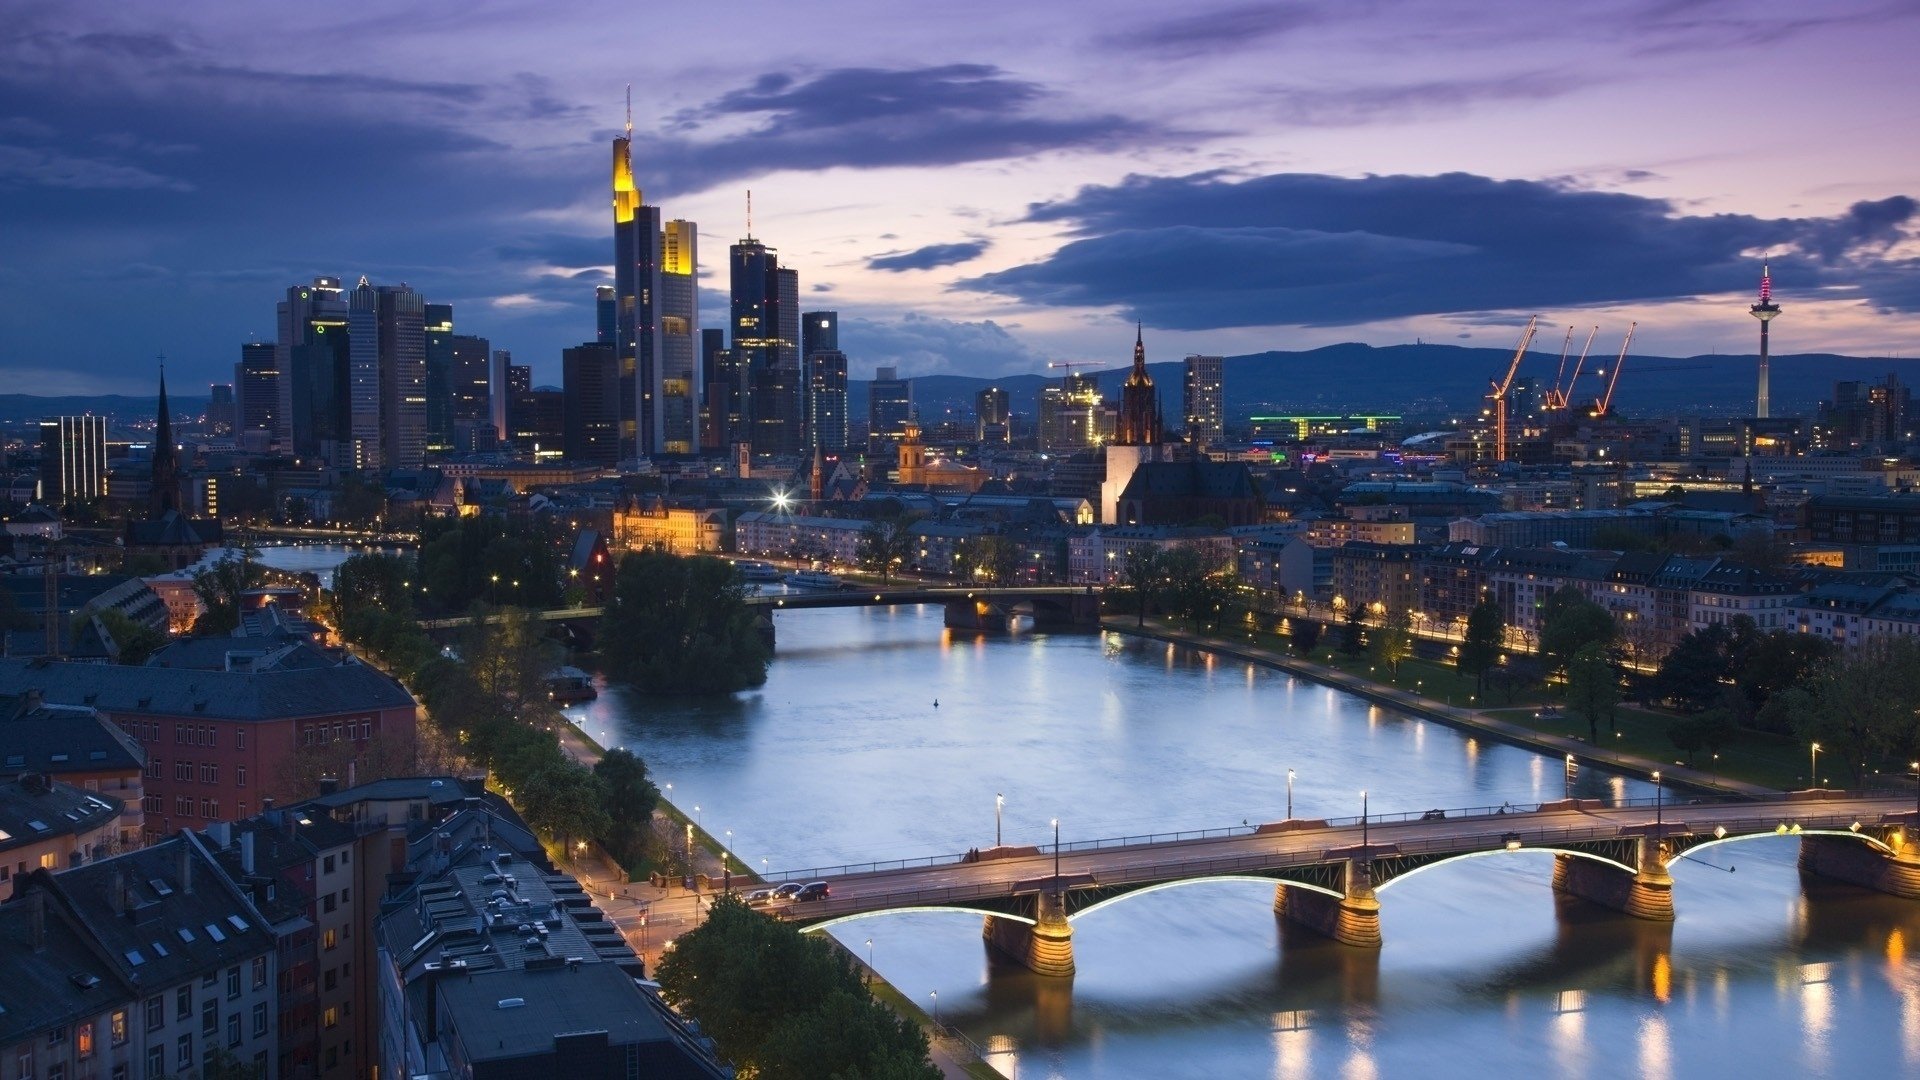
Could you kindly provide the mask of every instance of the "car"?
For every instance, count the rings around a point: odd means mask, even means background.
[[[819,881],[806,884],[794,898],[798,901],[808,901],[824,899],[830,895],[830,889],[826,882]]]
[[[792,901],[803,891],[803,886],[798,883],[789,882],[772,889],[773,901]]]
[[[1445,811],[1441,809],[1430,809],[1422,814],[1422,820],[1444,820],[1447,816]]]
[[[747,893],[744,897],[745,904],[750,907],[758,907],[771,905],[775,900],[774,889],[758,889]]]

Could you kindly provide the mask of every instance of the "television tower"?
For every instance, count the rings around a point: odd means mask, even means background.
[[[1758,302],[1750,307],[1750,313],[1761,323],[1756,416],[1761,419],[1769,418],[1769,325],[1771,320],[1779,315],[1782,309],[1773,302],[1771,294],[1770,262],[1763,262],[1763,273],[1759,290]]]

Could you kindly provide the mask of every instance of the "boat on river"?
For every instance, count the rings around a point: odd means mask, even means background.
[[[575,667],[562,666],[551,673],[546,680],[550,700],[557,705],[568,705],[597,699],[597,692],[588,673]]]
[[[838,590],[845,587],[845,583],[840,579],[825,571],[809,570],[790,573],[783,580],[790,587],[825,590]]]
[[[752,560],[734,560],[733,565],[743,581],[751,582],[775,582],[781,580],[781,574],[778,568],[768,562]]]

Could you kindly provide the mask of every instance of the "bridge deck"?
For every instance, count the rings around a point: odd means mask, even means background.
[[[1106,846],[1076,851],[1062,849],[1058,869],[1067,888],[1155,883],[1325,865],[1355,856],[1364,831],[1357,821],[1273,833],[1225,835]],[[791,871],[770,881],[828,881],[831,898],[794,905],[783,914],[806,922],[913,906],[957,906],[1034,891],[1036,882],[1051,882],[1055,863],[1050,847],[1039,854],[964,863],[956,856],[923,865],[859,872]],[[1649,801],[1627,807],[1454,815],[1438,820],[1372,821],[1365,831],[1371,855],[1457,854],[1502,849],[1515,839],[1523,847],[1539,848],[1609,839],[1651,831],[1656,811]],[[1723,827],[1729,837],[1776,833],[1783,824],[1802,828],[1846,830],[1855,822],[1872,826],[1886,819],[1906,820],[1914,814],[1912,796],[1893,794],[1815,801],[1793,800],[1692,803],[1667,802],[1662,813],[1665,835],[1706,834]]]

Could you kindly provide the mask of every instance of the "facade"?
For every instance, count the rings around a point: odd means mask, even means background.
[[[1011,442],[1011,415],[1009,394],[1003,389],[998,387],[989,387],[978,392],[975,399],[976,439],[981,444]]]
[[[1645,509],[1597,509],[1593,510],[1500,512],[1452,522],[1449,527],[1449,540],[1483,546],[1520,547],[1546,547],[1558,543],[1575,547],[1592,546],[1604,531],[1619,531],[1644,536],[1657,536],[1661,523],[1652,511]]]
[[[142,815],[144,792],[145,755],[139,744],[89,707],[40,706],[30,699],[16,703],[12,712],[0,720],[0,780],[14,780],[33,774],[120,802],[122,809],[116,827],[115,850],[137,847],[143,840]],[[0,895],[5,893],[6,861],[0,859]]]
[[[490,364],[491,343],[487,338],[457,334],[452,337],[451,407],[454,449],[469,452],[497,442],[493,437],[482,437],[481,430],[491,426],[492,406]]]
[[[1038,435],[1041,449],[1051,451],[1073,450],[1096,446],[1105,440],[1107,429],[1107,410],[1095,379],[1090,376],[1077,376],[1069,373],[1060,387],[1043,387],[1039,400]]]
[[[797,557],[850,565],[858,561],[863,533],[869,522],[859,519],[824,518],[767,511],[750,511],[740,515],[735,523],[735,549],[739,554],[752,557]]]
[[[700,375],[698,295],[697,226],[692,222],[675,218],[666,222],[661,238],[660,305],[660,358],[656,388],[658,427],[651,453],[690,454],[697,450],[703,385]]]
[[[615,509],[613,517],[612,549],[621,551],[655,547],[678,554],[709,553],[723,550],[726,530],[726,511],[722,509],[698,509],[669,507],[657,502],[649,503],[633,500]]]
[[[1162,526],[1105,526],[1069,538],[1067,542],[1067,578],[1070,583],[1105,585],[1123,580],[1127,563],[1135,551],[1145,549],[1168,550],[1181,547],[1195,548],[1210,565],[1232,567],[1235,562],[1235,546],[1231,537],[1220,531]]]
[[[1224,391],[1224,357],[1191,355],[1184,360],[1183,405],[1185,433],[1188,442],[1196,447],[1202,448],[1220,443],[1224,437],[1225,402]]]
[[[283,431],[290,407],[291,381],[285,377],[286,370],[277,360],[277,343],[246,343],[241,346],[240,360],[235,364],[234,379],[238,417],[237,441],[244,441],[248,432],[260,432],[267,444],[286,444],[282,441],[290,436],[290,431]],[[289,401],[282,402],[283,391],[289,395]]]
[[[216,384],[209,385],[209,401],[204,421],[206,434],[215,438],[232,437],[236,416],[232,384]]]
[[[86,415],[45,419],[40,424],[41,480],[40,501],[55,505],[93,500],[105,494],[106,464],[106,421],[104,417]]]
[[[121,849],[120,826],[123,805],[118,799],[98,794],[39,773],[23,773],[11,779],[0,780],[0,886],[37,869],[58,870],[84,865],[109,856]]]
[[[426,305],[421,295],[405,285],[372,287],[363,276],[349,298],[349,460],[339,463],[366,470],[417,469],[423,464],[428,440]]]
[[[913,415],[912,383],[910,379],[900,379],[896,367],[879,367],[869,385],[869,448],[881,443],[888,444],[897,442],[904,437],[906,427]]]
[[[497,442],[506,442],[510,437],[509,414],[509,404],[513,389],[511,385],[511,371],[517,366],[512,364],[510,351],[497,349],[492,352],[489,368],[489,413]]]
[[[722,328],[702,328],[701,333],[701,375],[704,386],[702,397],[703,450],[725,450],[734,440],[736,431],[741,431],[747,391],[733,353],[726,345],[726,330]]]
[[[380,302],[377,291],[363,275],[349,299],[349,382],[346,409],[347,430],[345,441],[334,464],[340,468],[379,470],[384,467],[381,431],[381,359],[379,345]]]
[[[647,206],[634,178],[631,160],[631,130],[613,140],[613,188],[615,219],[615,276],[621,392],[620,442],[623,456],[640,457],[655,451],[651,441],[658,431],[656,383],[662,346],[659,305],[661,295],[660,260],[661,220],[658,208]]]
[[[291,669],[225,670],[34,661],[0,658],[0,693],[22,696],[38,691],[44,704],[92,707],[139,743],[146,756],[144,827],[148,838],[250,815],[269,797],[284,802],[297,791],[292,774],[301,752],[362,753],[375,739],[410,747],[415,734],[416,706],[412,696],[393,679],[357,661]]]
[[[1263,518],[1263,501],[1249,468],[1242,462],[1221,462],[1198,458],[1181,461],[1146,461],[1135,464],[1116,498],[1114,524],[1187,525],[1206,517],[1218,517],[1228,528],[1258,524]],[[1109,455],[1109,482],[1113,481],[1114,463]],[[1124,446],[1112,448],[1115,452],[1130,449]]]
[[[311,283],[289,286],[285,298],[276,305],[277,333],[273,359],[287,389],[282,399],[287,410],[286,445],[299,455],[322,455],[337,451],[340,443],[347,438],[347,399],[350,392],[348,326],[349,306],[338,277],[318,276]],[[237,379],[236,388],[245,392]]]
[[[424,341],[424,376],[423,389],[427,448],[441,452],[449,451],[453,446],[454,353],[453,312],[451,304],[429,304],[424,305],[423,327]]]
[[[563,424],[565,457],[571,462],[610,465],[620,461],[621,451],[619,436],[622,399],[620,367],[615,346],[597,343],[588,343],[563,350]]]
[[[837,454],[845,450],[849,442],[848,394],[848,363],[846,355],[837,349],[826,349],[809,354],[806,360],[808,381],[807,396],[807,434],[809,449],[828,454]]]
[[[1422,580],[1422,557],[1426,549],[1419,545],[1383,545],[1354,542],[1333,550],[1332,575],[1333,604],[1337,610],[1358,607],[1372,613],[1414,611],[1420,609]]]
[[[735,430],[734,441],[750,441],[756,453],[768,454],[798,454],[804,446],[804,375],[801,367],[797,272],[779,266],[777,252],[749,235],[730,248],[730,270],[733,362],[740,367],[747,387],[743,430]]]

